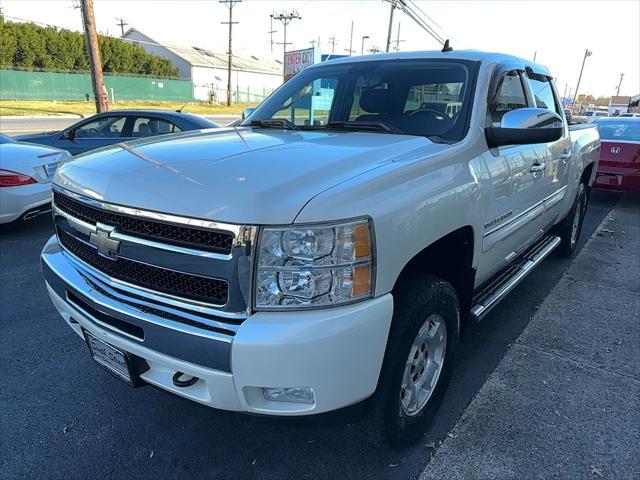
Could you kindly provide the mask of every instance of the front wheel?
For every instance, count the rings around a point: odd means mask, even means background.
[[[394,293],[394,314],[378,389],[374,402],[375,422],[374,428],[379,430],[385,440],[396,446],[412,443],[420,438],[429,428],[443,400],[453,369],[458,344],[460,315],[458,299],[454,288],[443,280],[433,276],[416,274],[402,282]]]
[[[575,199],[571,209],[565,218],[557,225],[556,230],[561,239],[561,243],[559,247],[559,252],[565,256],[570,257],[574,254],[580,235],[587,207],[587,195],[586,188],[584,183],[579,183]]]

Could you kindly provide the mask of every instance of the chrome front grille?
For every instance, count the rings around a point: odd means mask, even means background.
[[[223,280],[182,273],[153,266],[122,258],[114,261],[99,254],[96,249],[63,230],[58,229],[58,237],[61,245],[74,255],[92,267],[106,275],[115,279],[156,291],[216,305],[226,305],[228,298],[228,283]]]
[[[131,216],[99,209],[56,191],[53,192],[53,200],[56,206],[64,212],[87,223],[96,224],[97,222],[117,227],[119,232],[151,240],[159,241],[169,244],[199,249],[224,254],[230,254],[233,244],[234,236],[229,232],[221,232],[159,222],[148,219]]]
[[[153,212],[115,205],[87,198],[53,185],[53,210],[58,242],[78,273],[97,295],[123,307],[135,308],[139,315],[197,328],[225,336],[233,336],[238,326],[250,314],[250,302],[253,244],[256,232],[255,227],[234,225]],[[106,252],[100,246],[100,235],[108,235],[109,246],[118,246]]]

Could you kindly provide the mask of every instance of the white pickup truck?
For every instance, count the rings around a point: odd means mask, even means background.
[[[43,248],[42,265],[50,297],[68,325],[85,340],[96,363],[133,386],[151,384],[213,408],[275,416],[300,416],[329,412],[364,401],[380,433],[395,445],[413,441],[426,430],[441,403],[454,366],[460,337],[468,322],[480,319],[554,249],[570,255],[576,246],[600,149],[597,129],[583,124],[570,132],[548,69],[523,59],[492,53],[452,51],[397,53],[339,59],[304,69],[270,96],[237,127],[184,133],[120,144],[86,154],[61,165],[54,179],[53,205],[56,233]]]

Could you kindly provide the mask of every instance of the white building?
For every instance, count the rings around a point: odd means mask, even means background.
[[[627,113],[629,106],[630,101],[630,97],[626,96],[612,96],[610,100],[608,108],[608,112],[610,116],[618,115],[623,113]]]
[[[121,38],[140,45],[146,52],[167,58],[179,71],[180,78],[192,80],[194,93],[194,99],[204,101],[211,101],[221,103],[226,101],[228,68],[226,54],[213,52],[204,48],[161,44],[132,27]],[[253,55],[246,55],[234,53],[232,64],[232,102],[259,102],[283,83],[283,66],[281,61],[266,57],[260,58]]]

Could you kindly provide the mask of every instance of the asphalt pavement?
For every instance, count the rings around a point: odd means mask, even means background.
[[[430,432],[421,443],[403,450],[392,450],[367,437],[361,421],[348,422],[344,419],[305,421],[269,420],[252,416],[215,411],[150,387],[133,389],[99,369],[90,358],[82,341],[67,327],[52,306],[45,289],[38,261],[39,251],[52,232],[51,220],[45,216],[0,232],[0,361],[4,372],[0,398],[0,472],[1,478],[95,478],[235,478],[269,479],[296,478],[349,478],[400,479],[417,478],[431,459],[436,446],[447,437],[508,350],[517,339],[572,262],[555,254],[548,258],[480,324],[472,324],[463,338],[461,358],[443,405]],[[607,215],[618,196],[593,192],[579,249]],[[597,321],[587,311],[585,321]],[[584,301],[597,301],[594,296]]]
[[[0,118],[0,132],[10,136],[37,133],[48,131],[59,131],[83,119],[79,116],[47,116],[35,117],[5,116]],[[238,115],[202,115],[217,123],[225,125],[238,118]]]
[[[466,410],[420,478],[424,480],[486,478],[639,479],[640,473],[640,325],[640,197],[626,196],[614,207],[564,276],[547,297],[523,333],[516,341]]]

